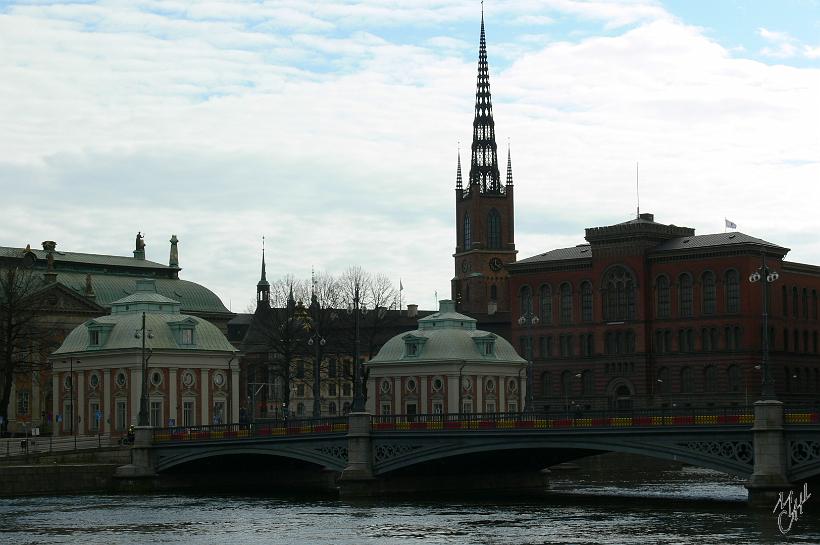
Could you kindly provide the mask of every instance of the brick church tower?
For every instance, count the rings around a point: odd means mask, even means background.
[[[456,302],[458,311],[470,314],[491,314],[510,310],[507,263],[515,262],[513,181],[510,154],[508,148],[506,185],[501,184],[491,98],[483,14],[482,10],[475,113],[468,187],[463,187],[460,155],[459,151],[456,181],[456,249],[454,255],[455,275],[452,281],[452,297]]]

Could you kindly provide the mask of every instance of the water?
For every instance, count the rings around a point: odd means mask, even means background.
[[[317,498],[188,495],[112,496],[101,495],[0,499],[0,543],[19,544],[260,544],[349,545],[436,544],[488,544],[521,545],[550,544],[699,544],[820,543],[820,491],[806,502],[803,515],[786,538],[779,533],[774,516],[767,510],[753,510],[744,503],[746,492],[739,480],[704,469],[680,468],[651,472],[651,476],[642,476],[641,469],[610,471],[603,475],[593,467],[574,471],[553,472],[550,493],[544,498],[512,499],[451,498],[361,501],[354,502]]]

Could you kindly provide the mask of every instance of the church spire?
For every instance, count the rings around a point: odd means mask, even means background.
[[[257,307],[263,304],[269,304],[270,296],[270,285],[266,278],[265,252],[264,241],[264,237],[263,237],[262,260],[260,280],[257,285]]]
[[[513,187],[513,179],[511,162],[510,145],[508,140],[508,149],[507,166],[507,170],[506,187]]]
[[[497,147],[495,138],[487,57],[483,10],[483,3],[482,9],[478,68],[475,113],[473,125],[473,139],[471,151],[470,184],[479,184],[481,193],[502,193],[497,156]]]
[[[460,156],[460,146],[458,152],[457,166],[456,185],[456,189],[463,189],[462,174]]]

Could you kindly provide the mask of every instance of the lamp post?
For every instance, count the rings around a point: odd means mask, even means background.
[[[762,326],[763,330],[762,335],[762,359],[761,363],[762,371],[762,384],[761,395],[762,399],[767,400],[776,399],[776,396],[769,363],[769,338],[767,305],[768,307],[768,292],[769,284],[778,280],[779,276],[777,272],[768,268],[766,264],[765,253],[761,253],[762,263],[760,267],[748,277],[751,283],[761,282],[762,287]]]
[[[74,439],[74,447],[76,451],[76,435],[75,422],[76,418],[75,414],[74,397],[74,387],[75,389],[73,370],[74,357],[69,357],[69,379],[70,411],[71,415],[70,428],[70,432]],[[75,361],[79,364],[81,362],[79,359]],[[64,359],[62,363],[66,363]]]
[[[140,409],[138,417],[138,426],[145,427],[150,425],[148,409],[147,372],[146,343],[146,337],[153,338],[153,334],[151,330],[146,330],[146,315],[143,311],[142,318],[141,328],[135,330],[135,338],[141,339],[141,368],[142,372],[141,383]]]
[[[318,330],[318,324],[319,302],[314,294],[311,304],[311,313],[313,325],[313,331],[308,340],[307,345],[315,347],[315,356],[313,378],[313,410],[312,414],[315,419],[321,417],[321,379],[320,374],[321,370],[320,366],[321,360],[321,348],[326,344],[326,340],[321,336]]]
[[[348,313],[352,313],[354,320],[354,396],[352,410],[355,413],[364,411],[366,402],[364,388],[364,375],[360,358],[360,316],[366,315],[367,309],[365,305],[361,304],[360,297],[360,288],[357,281],[354,288],[354,293],[353,304],[348,306]]]
[[[532,327],[539,323],[539,319],[532,311],[532,300],[530,297],[528,308],[518,320],[518,324],[522,326],[527,324],[527,393],[525,401],[525,412],[530,413],[534,411],[533,392],[533,359],[532,354],[533,350]],[[522,297],[522,303],[526,302]]]

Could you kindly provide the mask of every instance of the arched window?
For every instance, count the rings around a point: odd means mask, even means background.
[[[489,249],[501,249],[501,218],[499,212],[494,208],[489,211],[487,225],[487,244]]]
[[[590,282],[586,281],[581,284],[582,320],[588,322],[593,320],[593,299],[592,286]]]
[[[603,281],[604,319],[608,321],[629,320],[634,319],[635,315],[635,283],[634,279],[629,271],[622,267],[618,266],[611,268],[606,274]]]
[[[328,413],[331,415],[336,415],[337,413],[337,406],[335,402],[330,402],[328,405]]]
[[[547,324],[552,323],[552,298],[551,287],[548,285],[541,285],[539,291],[540,315],[541,323]]]
[[[683,367],[680,372],[680,393],[691,393],[693,390],[693,379],[692,372],[691,368],[687,367]]]
[[[656,310],[656,316],[660,318],[665,318],[670,316],[670,300],[669,279],[664,275],[657,277],[656,284],[657,289]]]
[[[530,285],[523,285],[520,289],[520,295],[521,313],[526,316],[530,316],[533,310],[532,299],[532,291]]]
[[[472,246],[472,235],[471,222],[469,214],[465,213],[464,217],[463,232],[463,239],[464,251],[470,250]]]
[[[739,276],[737,271],[732,269],[726,272],[725,280],[726,290],[726,312],[733,313],[739,312],[740,308],[739,293]]]
[[[716,305],[716,285],[714,272],[707,271],[702,274],[702,312],[705,314],[714,314]]]
[[[712,365],[708,365],[704,370],[704,388],[705,392],[713,393],[717,391],[717,374],[716,367]]]
[[[692,316],[693,310],[693,295],[692,278],[689,274],[685,273],[679,276],[679,316],[686,317]]]
[[[663,367],[658,370],[657,380],[656,381],[657,387],[657,391],[662,394],[666,394],[670,392],[670,384],[669,371],[667,367]]]
[[[788,291],[785,285],[782,288],[782,293],[781,297],[782,301],[782,313],[784,317],[788,317]]]
[[[572,321],[572,286],[568,283],[563,283],[560,288],[560,319],[562,323],[568,323]]]
[[[591,370],[583,370],[581,379],[582,389],[582,395],[589,396],[594,394],[594,376]]]
[[[729,387],[729,391],[733,393],[739,393],[741,390],[741,373],[740,368],[736,365],[730,365],[727,371]]]
[[[809,315],[809,311],[808,309],[809,305],[808,292],[807,288],[802,288],[802,319],[808,319]]]
[[[792,316],[797,319],[799,312],[798,289],[795,285],[792,289]]]

